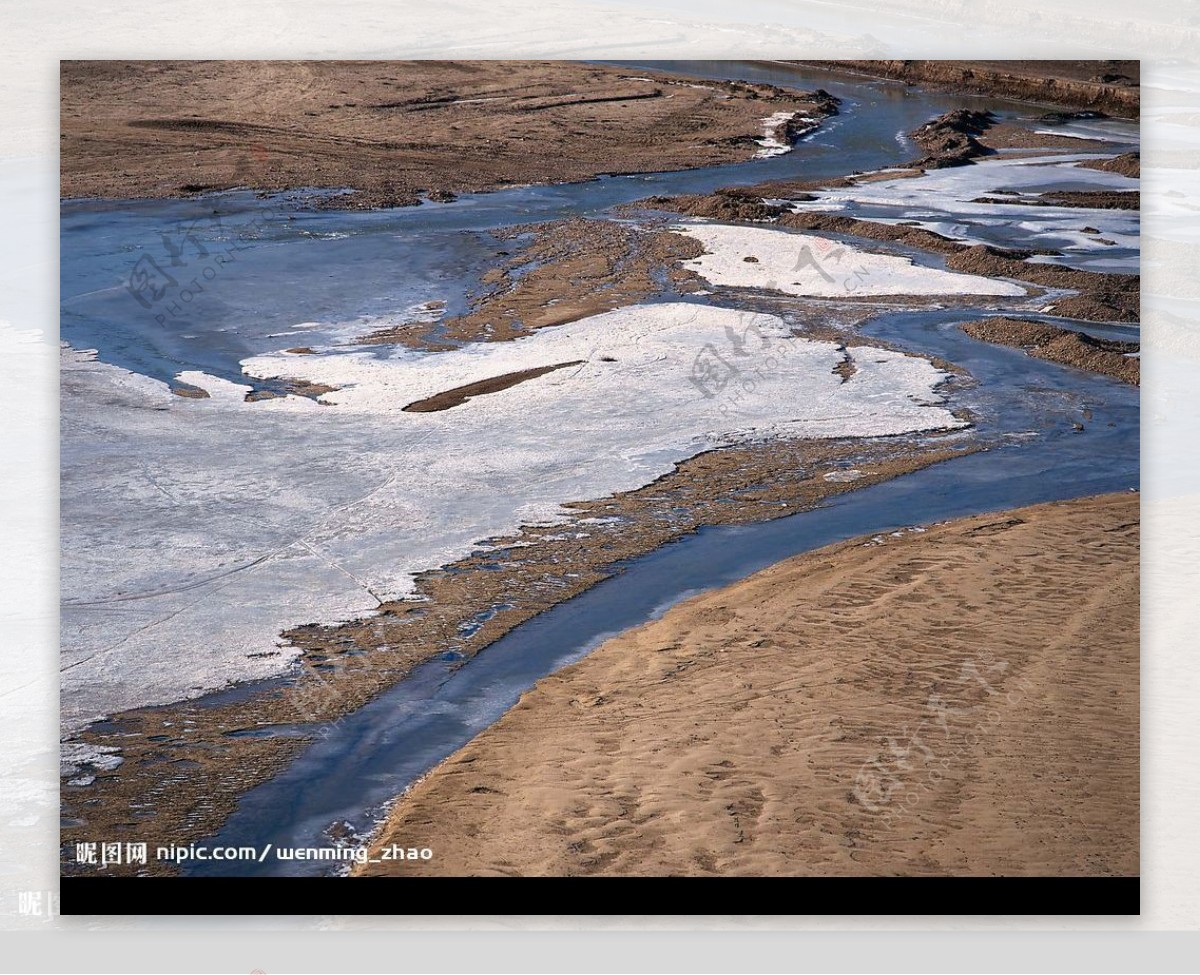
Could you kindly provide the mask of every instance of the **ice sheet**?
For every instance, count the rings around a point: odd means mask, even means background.
[[[481,542],[529,523],[553,523],[568,518],[560,503],[600,497],[648,484],[681,460],[718,445],[783,433],[814,437],[872,436],[960,426],[934,389],[944,375],[925,360],[872,348],[850,349],[858,369],[846,383],[832,371],[845,355],[834,343],[799,340],[775,317],[679,303],[634,306],[521,339],[433,354],[402,350],[389,359],[362,354],[258,357],[245,365],[254,374],[305,378],[343,388],[322,398],[333,405],[274,400],[246,403],[236,390],[196,373],[188,381],[217,394],[206,400],[174,397],[165,385],[66,349],[62,370],[63,720],[68,730],[123,708],[178,699],[233,681],[278,673],[292,654],[277,641],[281,630],[305,622],[342,620],[368,614],[383,600],[411,593],[413,574],[463,557]],[[510,372],[575,360],[584,361],[442,412],[402,412],[415,398]]]

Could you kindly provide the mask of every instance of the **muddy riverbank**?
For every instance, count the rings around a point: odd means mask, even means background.
[[[870,76],[954,91],[1005,97],[1104,112],[1119,117],[1138,118],[1140,110],[1140,61],[1064,61],[1058,60],[1008,61],[843,60],[839,61],[802,61],[797,63],[852,71]]]

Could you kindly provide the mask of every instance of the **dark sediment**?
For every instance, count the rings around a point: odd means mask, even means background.
[[[934,169],[965,165],[978,157],[992,154],[993,150],[980,141],[979,137],[997,121],[992,113],[958,109],[935,118],[909,134],[927,155],[908,165],[923,169]]]
[[[505,390],[526,381],[569,367],[583,364],[583,359],[517,371],[451,389],[409,404],[402,409],[406,412],[435,412],[447,410],[463,404],[475,397]]]
[[[1069,191],[1055,190],[1030,196],[1005,194],[985,196],[972,201],[978,203],[1009,205],[1042,206],[1095,209],[1111,209],[1140,210],[1140,191],[1111,191],[1107,190],[1085,191]]]
[[[766,203],[759,192],[737,188],[721,188],[711,194],[668,196],[655,196],[639,202],[636,206],[664,210],[671,210],[693,216],[728,222],[742,221],[751,222],[772,220],[788,212],[786,207]]]
[[[1109,159],[1080,162],[1080,167],[1104,171],[1113,172],[1132,178],[1140,178],[1140,152],[1132,152],[1119,155]]]

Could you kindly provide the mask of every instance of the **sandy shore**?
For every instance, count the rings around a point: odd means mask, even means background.
[[[368,62],[314,61],[65,62],[61,70],[62,190],[63,197],[173,197],[234,187],[276,191],[303,187],[354,188],[353,196],[334,198],[329,205],[359,207],[410,205],[425,197],[446,201],[458,192],[492,190],[511,184],[576,182],[604,173],[675,170],[748,160],[761,150],[766,118],[797,115],[814,120],[836,110],[832,99],[764,84],[712,81],[697,85],[684,78],[572,62],[462,61]]]
[[[538,683],[502,720],[439,767],[398,802],[376,843],[433,847],[434,861],[401,864],[404,874],[1026,874],[1136,874],[1138,865],[1138,496],[1124,493],[986,515],[891,536],[857,539],[780,563],[734,586],[696,597],[654,622],[612,639],[581,662]]]

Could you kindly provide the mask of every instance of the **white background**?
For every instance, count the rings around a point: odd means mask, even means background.
[[[893,0],[874,2],[509,0],[414,3],[373,0],[172,3],[0,1],[0,215],[0,509],[4,544],[0,578],[0,967],[26,971],[227,971],[520,970],[915,970],[1188,970],[1200,962],[1197,936],[1147,933],[1200,929],[1200,718],[1200,670],[1195,661],[1200,583],[1196,378],[1200,363],[1198,247],[1200,235],[1200,66],[1196,52],[1200,9],[1187,2],[1023,0]],[[1022,918],[1018,914],[990,919],[907,917],[921,905],[898,902],[894,918],[695,916],[416,916],[276,918],[48,918],[18,914],[18,894],[55,889],[57,870],[57,174],[58,58],[302,57],[307,58],[703,58],[972,57],[997,58],[1143,58],[1143,467],[1142,826],[1143,915],[1136,919]],[[387,911],[420,910],[400,889]],[[463,909],[496,910],[510,905],[482,902]],[[448,932],[464,928],[480,931],[470,938]]]

